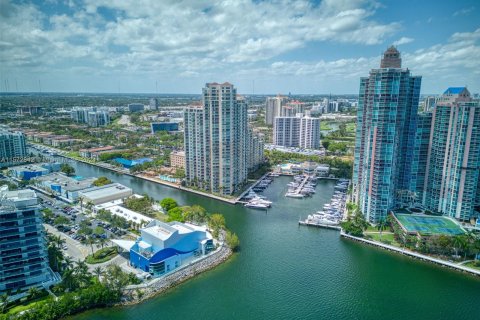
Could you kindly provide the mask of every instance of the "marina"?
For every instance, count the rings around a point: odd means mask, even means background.
[[[328,228],[333,229],[340,230],[340,223],[344,218],[345,209],[349,184],[349,180],[345,179],[339,179],[334,187],[334,193],[331,199],[331,202],[324,205],[322,210],[312,214],[309,214],[305,220],[300,220],[299,223],[300,225],[304,225]]]
[[[308,175],[304,174],[305,175],[298,175],[294,176],[294,180],[288,184],[288,190],[284,197],[297,198],[302,198],[310,196],[316,193],[315,189],[317,182],[317,177],[312,175]]]
[[[266,210],[271,207],[273,202],[268,200],[265,196],[260,195],[257,193],[263,192],[273,181],[273,177],[277,175],[270,174],[266,174],[260,179],[242,195],[241,200],[244,204],[245,207],[249,208],[262,210]]]

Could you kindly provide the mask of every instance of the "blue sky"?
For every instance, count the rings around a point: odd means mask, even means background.
[[[480,1],[392,1],[335,0],[313,1],[255,1],[245,0],[213,1],[139,0],[135,1],[79,0],[13,1],[0,0],[0,91],[40,91],[65,92],[179,93],[200,93],[204,83],[229,81],[236,85],[240,93],[334,93],[357,93],[360,76],[367,76],[370,69],[378,66],[381,54],[389,45],[395,44],[402,53],[404,67],[408,67],[413,74],[423,76],[422,93],[441,93],[446,87],[467,85],[472,92],[480,92]]]

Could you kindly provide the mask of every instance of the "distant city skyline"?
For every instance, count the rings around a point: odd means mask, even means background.
[[[480,91],[480,5],[474,0],[440,2],[434,1],[315,1],[286,1],[280,4],[269,1],[239,1],[228,5],[220,1],[183,1],[167,3],[160,1],[51,1],[19,3],[1,0],[0,39],[0,92],[49,92],[195,94],[207,82],[234,82],[240,94],[277,94],[357,94],[359,90],[358,78],[376,66],[384,49],[394,43],[402,53],[402,60],[415,74],[423,76],[421,94],[441,94],[448,86],[467,86],[472,94]]]

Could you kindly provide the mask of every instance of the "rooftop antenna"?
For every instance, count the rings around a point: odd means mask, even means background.
[[[40,78],[38,81],[39,87],[39,92],[42,93],[41,82]]]

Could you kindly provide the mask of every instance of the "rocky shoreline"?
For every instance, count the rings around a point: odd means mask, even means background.
[[[201,260],[194,262],[163,277],[154,279],[145,284],[127,286],[124,290],[124,294],[122,300],[118,305],[134,305],[149,299],[164,292],[201,273],[211,269],[224,262],[233,254],[232,250],[226,246],[224,244],[215,251]]]

